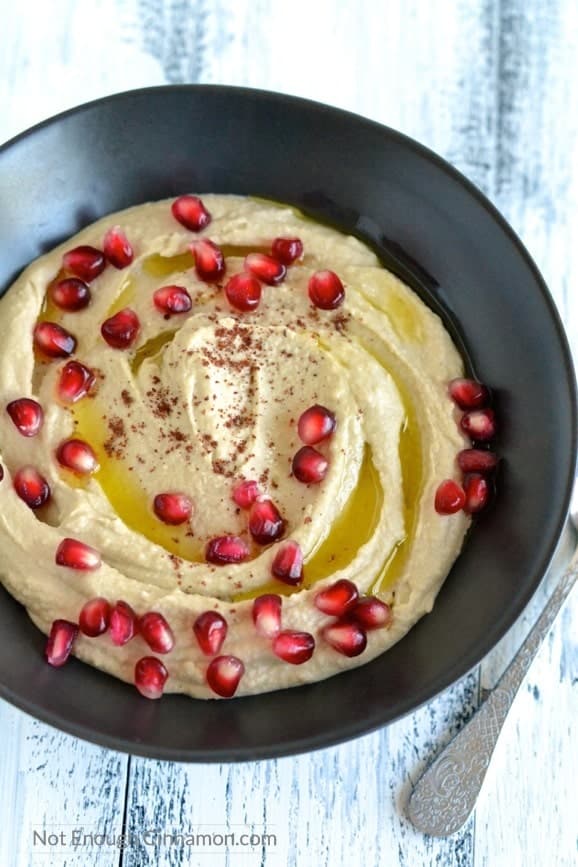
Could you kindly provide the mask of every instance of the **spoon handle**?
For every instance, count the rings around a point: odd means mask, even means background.
[[[417,782],[409,799],[407,815],[416,828],[424,833],[440,837],[452,835],[464,824],[474,807],[503,724],[519,688],[537,652],[578,577],[578,551],[576,551],[569,566],[563,574],[537,621],[500,679],[475,714],[442,751]]]

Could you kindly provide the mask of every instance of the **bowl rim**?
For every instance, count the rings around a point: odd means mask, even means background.
[[[260,88],[222,84],[183,84],[159,85],[120,91],[79,104],[51,116],[27,128],[0,144],[0,158],[11,149],[44,129],[96,107],[132,98],[165,93],[225,93],[305,107],[321,113],[326,112],[348,118],[359,126],[374,130],[401,145],[435,166],[474,199],[509,240],[530,271],[554,326],[567,379],[571,424],[570,437],[571,441],[570,468],[561,506],[549,546],[535,567],[536,581],[517,596],[509,618],[503,619],[492,634],[490,647],[463,657],[412,701],[401,705],[398,711],[385,721],[377,719],[358,721],[340,729],[337,734],[309,736],[277,746],[223,748],[215,750],[162,747],[95,730],[81,723],[72,723],[65,717],[22,697],[0,681],[0,696],[25,713],[66,733],[103,747],[133,755],[167,761],[214,763],[263,760],[299,754],[332,747],[383,728],[418,710],[474,670],[493,649],[518,619],[539,588],[553,556],[567,521],[568,510],[575,477],[578,446],[578,393],[575,367],[569,342],[560,313],[540,271],[522,240],[498,209],[482,191],[458,169],[430,148],[410,136],[382,123],[350,110],[303,97]],[[236,701],[243,701],[247,697],[238,697]]]

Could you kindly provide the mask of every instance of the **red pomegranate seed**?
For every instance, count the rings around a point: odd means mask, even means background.
[[[297,585],[301,583],[303,579],[303,554],[300,546],[296,541],[288,540],[280,545],[272,562],[271,569],[273,575],[278,579],[289,585]]]
[[[460,424],[462,429],[472,440],[484,442],[490,440],[495,436],[497,428],[494,411],[491,409],[481,409],[465,413],[462,417]]]
[[[108,319],[104,321],[101,327],[101,333],[104,339],[112,348],[125,349],[131,346],[137,338],[140,328],[140,322],[136,313],[131,308],[125,308],[120,311]]]
[[[55,562],[59,565],[78,570],[85,571],[90,571],[98,569],[101,564],[101,557],[98,551],[82,542],[78,540],[70,538],[64,538],[56,550]]]
[[[61,309],[73,312],[78,311],[88,306],[91,299],[90,289],[86,283],[78,278],[73,277],[64,279],[52,284],[49,288],[49,295],[53,303]]]
[[[486,406],[489,400],[489,391],[486,386],[476,380],[464,378],[457,378],[450,381],[448,386],[448,390],[451,397],[461,410],[467,410],[480,408]]]
[[[45,657],[48,663],[54,667],[59,667],[65,664],[69,657],[71,652],[73,643],[78,633],[78,627],[75,623],[62,619],[56,619],[52,624],[45,648]]]
[[[264,594],[254,599],[252,610],[252,618],[257,632],[262,636],[270,639],[274,638],[279,634],[281,627],[281,618],[282,600],[280,596],[276,594]]]
[[[451,479],[446,479],[440,483],[436,491],[435,498],[435,509],[439,514],[446,515],[454,514],[463,508],[465,501],[465,494],[463,489],[458,483]]]
[[[252,480],[239,482],[233,489],[232,496],[233,501],[241,508],[248,509],[257,499],[261,493],[257,482]]]
[[[327,473],[329,464],[327,458],[318,451],[310,446],[303,446],[295,455],[293,459],[292,466],[293,474],[297,480],[305,484],[318,483],[324,479]]]
[[[475,514],[483,510],[487,505],[490,497],[491,489],[490,484],[486,478],[482,475],[477,473],[467,475],[464,481],[465,501],[463,508],[466,513],[471,514]]]
[[[37,435],[42,426],[44,418],[44,413],[40,404],[35,400],[28,398],[21,398],[11,402],[7,405],[6,409],[12,421],[20,433],[26,437],[31,437]]]
[[[191,244],[190,249],[195,258],[195,264],[196,272],[200,280],[209,283],[217,282],[224,276],[226,268],[223,254],[217,245],[208,239],[202,239]]]
[[[150,611],[141,616],[138,623],[139,632],[152,651],[157,653],[164,654],[168,653],[173,649],[175,642],[174,634],[165,618],[161,613],[154,611]]]
[[[374,629],[389,626],[392,620],[392,612],[390,606],[373,596],[361,597],[350,613],[350,616],[366,630]]]
[[[208,543],[206,549],[206,558],[207,562],[218,565],[239,563],[247,559],[249,555],[249,548],[246,542],[240,538],[235,536],[223,536],[212,539]]]
[[[66,403],[74,403],[87,395],[93,386],[96,379],[92,371],[77,361],[71,360],[66,363],[62,369],[58,383],[57,390],[60,400]]]
[[[321,634],[326,642],[330,644],[334,649],[346,656],[353,657],[360,655],[365,649],[367,644],[367,637],[365,631],[357,622],[348,619],[334,622],[326,626],[321,630]]]
[[[283,281],[287,273],[287,269],[283,263],[272,257],[262,253],[255,252],[247,255],[244,261],[244,267],[256,277],[260,280],[268,285],[277,285]]]
[[[272,648],[275,655],[287,662],[296,665],[304,663],[312,657],[315,647],[315,638],[309,633],[290,630],[283,630],[275,638],[273,642]]]
[[[219,653],[227,635],[227,622],[221,614],[214,610],[210,610],[200,614],[195,621],[193,625],[193,631],[200,648],[205,655],[213,656]]]
[[[206,672],[207,685],[218,695],[225,698],[229,698],[234,695],[245,670],[244,664],[239,658],[229,655],[225,655],[217,657],[210,662]]]
[[[123,269],[132,263],[134,258],[134,251],[126,235],[120,226],[113,226],[105,234],[103,246],[105,256],[109,263],[119,270]]]
[[[291,264],[303,255],[303,244],[301,240],[297,238],[286,238],[280,237],[274,239],[272,243],[272,255],[280,262],[287,266]]]
[[[301,440],[308,445],[314,445],[326,439],[332,435],[336,427],[336,422],[335,415],[325,407],[319,404],[315,404],[303,412],[298,421],[298,433]]]
[[[91,474],[99,469],[99,465],[97,457],[91,446],[83,440],[73,438],[65,441],[60,444],[57,450],[56,455],[58,462],[64,467],[78,474],[83,475]]]
[[[457,460],[460,469],[465,473],[479,472],[480,473],[490,473],[496,468],[498,461],[498,457],[494,452],[478,449],[465,449],[458,453]]]
[[[179,525],[185,523],[191,517],[193,506],[191,499],[183,493],[162,493],[155,496],[153,503],[153,509],[156,516],[165,523],[171,525]]]
[[[0,482],[3,480],[4,476],[4,469],[2,465],[0,463]]]
[[[48,321],[41,321],[35,326],[34,333],[34,343],[38,350],[46,356],[51,358],[68,357],[75,351],[77,343],[76,338],[62,327],[56,323]]]
[[[189,312],[192,307],[192,299],[185,287],[170,284],[162,287],[155,291],[153,295],[153,302],[156,308],[165,315],[179,314]]]
[[[137,631],[137,617],[132,607],[122,600],[118,600],[111,610],[109,622],[109,630],[112,643],[117,646],[122,646],[129,642],[135,635]]]
[[[277,508],[270,499],[257,501],[252,505],[249,516],[249,530],[253,538],[258,544],[267,545],[281,538],[285,530],[286,522],[281,516]]]
[[[100,250],[88,245],[82,245],[65,253],[62,260],[64,268],[71,272],[85,282],[89,283],[101,274],[105,268],[106,262],[104,255]]]
[[[331,585],[320,591],[314,596],[314,603],[317,608],[324,613],[336,617],[340,617],[350,610],[356,605],[359,595],[356,585],[352,582],[346,579],[340,579]]]
[[[260,303],[262,291],[260,281],[253,275],[246,272],[242,272],[231,277],[225,286],[224,291],[229,304],[236,309],[244,312],[248,312],[256,309]]]
[[[314,273],[309,280],[308,291],[310,299],[315,306],[322,309],[327,310],[335,309],[342,304],[345,298],[345,292],[344,287],[339,277],[333,271],[327,270],[322,270]]]
[[[111,606],[107,599],[100,597],[95,597],[85,603],[80,612],[79,617],[79,627],[81,632],[90,637],[96,637],[104,633],[108,629],[111,610]]]
[[[136,662],[134,673],[134,679],[135,685],[139,692],[146,698],[154,700],[158,699],[162,696],[165,684],[168,678],[168,672],[162,661],[154,657],[144,657]]]
[[[37,509],[43,506],[47,502],[50,497],[50,488],[48,483],[44,477],[32,466],[25,466],[18,470],[13,477],[13,482],[14,488],[18,496],[32,509]]]
[[[200,231],[206,227],[211,221],[211,215],[207,210],[199,197],[192,195],[182,195],[175,200],[171,206],[171,210],[174,217],[186,228],[192,231]]]

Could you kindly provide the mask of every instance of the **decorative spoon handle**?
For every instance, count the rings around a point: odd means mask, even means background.
[[[566,569],[537,621],[499,681],[475,714],[426,770],[415,786],[408,802],[407,814],[412,823],[422,832],[439,837],[452,835],[464,824],[474,807],[502,727],[516,694],[539,648],[578,577],[578,550]]]

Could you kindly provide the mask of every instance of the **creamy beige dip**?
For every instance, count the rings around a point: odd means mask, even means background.
[[[169,200],[138,206],[101,219],[28,267],[0,302],[0,393],[4,402],[32,396],[44,407],[45,422],[37,437],[21,437],[5,411],[0,412],[0,461],[6,471],[0,486],[0,578],[10,593],[25,606],[34,623],[46,634],[57,617],[77,622],[82,604],[95,596],[126,600],[139,615],[151,609],[163,613],[175,633],[175,648],[162,659],[169,672],[166,690],[203,698],[215,697],[204,680],[209,659],[201,652],[191,629],[197,615],[212,608],[224,614],[229,628],[221,653],[239,656],[246,668],[236,694],[257,693],[319,680],[371,660],[392,646],[429,610],[461,546],[470,519],[463,513],[441,516],[434,509],[435,490],[442,478],[460,478],[454,456],[469,443],[456,425],[457,412],[447,393],[448,380],[463,375],[462,360],[438,317],[360,241],[307,219],[290,207],[242,197],[209,195],[202,198],[213,220],[201,233],[191,233],[172,217]],[[247,516],[231,499],[232,486],[240,479],[257,479],[288,522],[285,537],[298,541],[305,555],[304,585],[293,589],[271,577],[270,566],[279,544],[252,547],[251,560],[233,566],[208,565],[203,558],[207,540],[232,533],[248,540]],[[369,632],[366,651],[354,658],[345,657],[321,638],[320,629],[332,619],[313,606],[314,593],[343,576],[392,605],[393,624]],[[135,249],[134,262],[122,271],[110,266],[91,284],[92,301],[85,310],[68,313],[45,306],[46,288],[59,272],[63,253],[82,243],[101,247],[106,229],[119,224]],[[274,237],[300,237],[305,251],[279,286],[264,286],[260,307],[250,314],[231,309],[221,285],[241,269],[249,250],[269,251]],[[39,317],[58,322],[78,339],[74,357],[97,373],[97,391],[69,408],[56,400],[56,381],[65,362],[35,360],[31,335]],[[301,445],[295,425],[302,412],[315,403],[330,408],[338,420],[334,435],[321,448],[330,460],[329,472],[321,484],[300,484],[291,474],[291,459]],[[283,594],[282,628],[311,632],[317,640],[311,660],[292,666],[272,653],[270,640],[257,635],[251,617],[252,598],[265,591]],[[72,651],[79,659],[132,683],[136,660],[152,653],[139,635],[123,647],[113,646],[107,633],[95,639],[79,634]],[[89,441],[100,459],[100,471],[83,481],[60,467],[54,457],[60,441],[74,435]],[[199,281],[188,248],[193,239],[206,236],[225,250],[227,274],[219,286]],[[27,463],[36,466],[52,486],[51,504],[34,512],[15,494],[10,476]],[[101,322],[127,305],[137,313],[142,327],[136,344],[129,350],[112,349],[101,337]],[[345,303],[331,311],[313,308],[306,290],[311,273],[328,267],[337,273],[345,285]],[[102,566],[86,573],[55,565],[55,551],[65,536],[81,540],[101,551]],[[172,528],[156,519],[150,504],[159,491],[187,492],[195,506],[186,525]],[[186,287],[194,303],[190,312],[165,318],[152,304],[152,292],[169,283]]]

